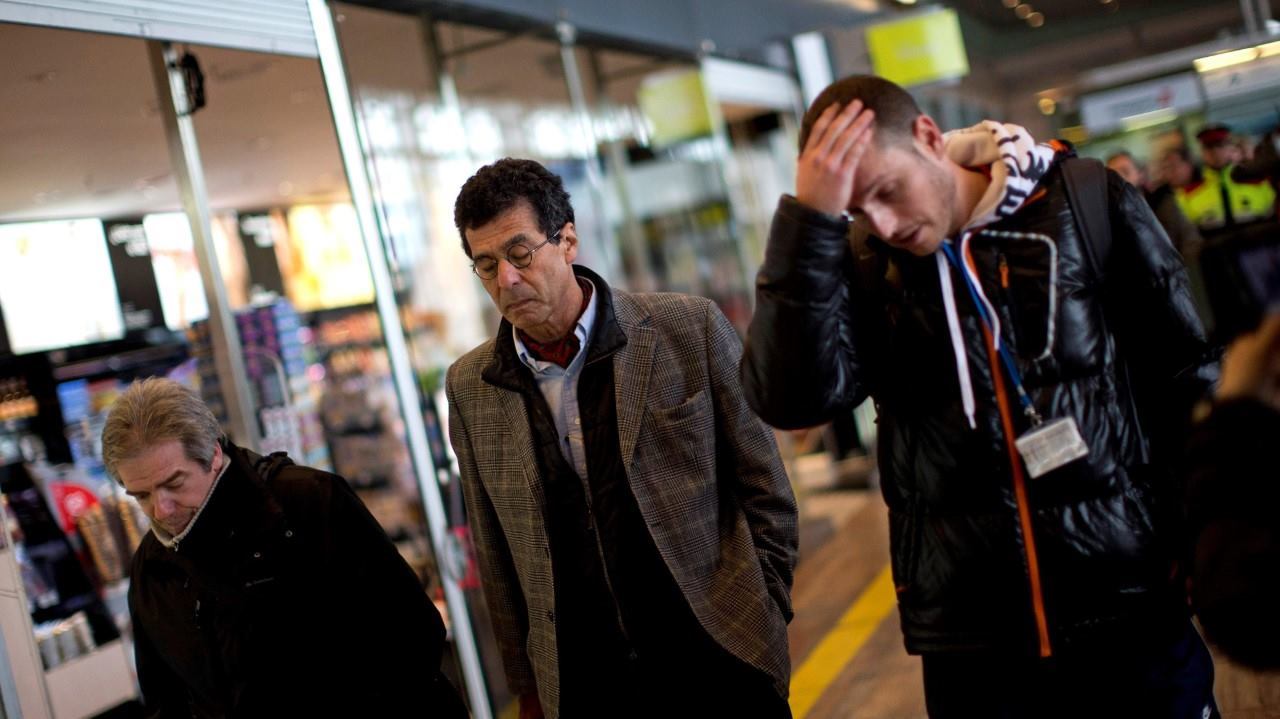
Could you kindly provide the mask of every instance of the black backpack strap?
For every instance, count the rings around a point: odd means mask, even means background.
[[[1112,243],[1108,195],[1108,180],[1107,169],[1098,159],[1071,157],[1062,161],[1061,166],[1069,203],[1081,238],[1081,245],[1092,274],[1099,284],[1105,279],[1105,270]]]

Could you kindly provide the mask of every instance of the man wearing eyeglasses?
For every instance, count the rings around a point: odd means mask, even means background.
[[[772,435],[746,405],[736,373],[741,344],[733,328],[710,300],[675,294],[634,294],[612,289],[599,275],[573,263],[579,250],[573,208],[559,178],[534,161],[506,159],[483,168],[465,183],[455,205],[455,220],[474,270],[503,317],[496,336],[454,363],[447,376],[451,441],[457,456],[487,600],[511,690],[520,700],[521,717],[675,717],[714,716],[790,717],[786,697],[789,666],[786,629],[797,540],[796,504]]]

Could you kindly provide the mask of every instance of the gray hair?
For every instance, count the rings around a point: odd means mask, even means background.
[[[170,379],[153,377],[133,382],[115,401],[109,412],[102,434],[102,457],[107,472],[117,482],[121,482],[116,469],[121,462],[135,457],[161,441],[180,440],[187,458],[199,464],[206,470],[211,469],[216,446],[224,434],[214,414],[194,391]]]

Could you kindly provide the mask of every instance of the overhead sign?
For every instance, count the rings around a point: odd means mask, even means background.
[[[658,146],[666,145],[684,140],[712,134],[714,122],[702,72],[696,68],[685,71],[663,72],[646,77],[637,93],[638,106],[653,126],[652,142]]]
[[[1280,86],[1280,55],[1271,55],[1244,63],[1236,64],[1200,74],[1206,94],[1211,102],[1275,89]]]
[[[866,39],[875,74],[904,86],[909,86],[962,77],[968,74],[969,66],[957,14],[954,10],[945,9],[917,14],[905,19],[868,26],[866,33]]]
[[[1195,73],[1185,73],[1084,96],[1081,100],[1081,112],[1082,122],[1089,131],[1095,134],[1119,129],[1148,118],[1174,117],[1180,113],[1201,109],[1204,103]]]

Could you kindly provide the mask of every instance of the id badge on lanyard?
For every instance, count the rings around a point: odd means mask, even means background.
[[[1073,417],[1064,417],[1045,421],[1039,415],[1025,390],[1020,373],[1006,343],[999,342],[998,354],[1015,388],[1025,413],[1032,422],[1032,427],[1015,440],[1015,445],[1025,464],[1029,477],[1037,478],[1089,454],[1089,450]],[[997,329],[988,312],[986,300],[978,288],[977,281],[960,261],[950,243],[943,243],[942,249],[953,266],[960,271],[981,318],[994,337]]]

